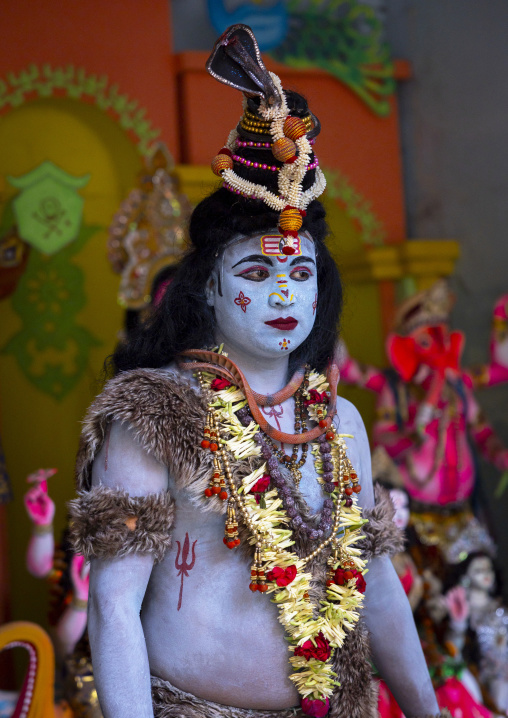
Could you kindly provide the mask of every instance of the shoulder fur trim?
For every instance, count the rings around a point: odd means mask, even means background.
[[[330,699],[330,711],[327,718],[378,718],[378,685],[372,678],[372,671],[369,659],[369,642],[368,633],[363,621],[361,619],[353,630],[347,632],[343,645],[336,651],[333,669],[337,675],[337,679],[340,684]]]
[[[381,486],[375,485],[375,508],[363,510],[363,516],[370,522],[361,529],[365,537],[357,545],[362,551],[362,557],[368,559],[383,555],[391,556],[404,550],[404,535],[394,522],[395,510],[388,491]]]
[[[88,561],[92,558],[107,559],[123,556],[134,553],[151,553],[157,561],[161,561],[171,545],[171,530],[174,519],[174,502],[168,492],[138,497],[129,496],[125,491],[97,485],[89,491],[81,493],[78,498],[69,502],[70,520],[70,539],[75,553],[83,555]]]
[[[115,420],[128,424],[133,430],[138,441],[148,452],[178,475],[184,486],[195,478],[204,462],[208,473],[212,464],[207,454],[199,448],[206,414],[206,401],[192,389],[189,382],[163,371],[152,369],[139,369],[121,373],[107,383],[103,391],[91,405],[85,418],[76,470],[77,490],[88,490],[91,486],[91,469],[94,458],[104,441],[108,425]]]

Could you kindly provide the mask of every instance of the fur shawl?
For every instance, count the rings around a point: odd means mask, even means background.
[[[202,511],[218,511],[225,514],[226,508],[222,502],[208,501],[202,498],[213,467],[211,453],[200,448],[207,409],[206,398],[197,393],[184,378],[168,371],[153,369],[139,369],[122,373],[108,382],[103,391],[91,405],[85,418],[76,470],[77,489],[81,492],[90,490],[93,459],[104,443],[109,423],[116,421],[127,423],[133,430],[141,446],[169,469],[181,488],[186,488],[191,498]],[[388,492],[376,486],[376,506],[363,512],[369,522],[364,529],[365,538],[360,542],[366,559],[385,554],[393,555],[403,549],[402,535],[393,522],[394,510]],[[231,461],[234,476],[239,480],[254,469],[261,459]],[[293,488],[293,496],[307,523],[313,524],[299,490]],[[305,536],[295,532],[296,548],[299,552],[308,553]]]

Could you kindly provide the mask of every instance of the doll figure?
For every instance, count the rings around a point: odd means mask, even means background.
[[[488,554],[472,554],[462,568],[463,574],[458,584],[447,593],[447,602],[450,618],[450,638],[465,656],[467,652],[466,638],[468,629],[473,636],[473,641],[477,647],[477,664],[479,678],[496,708],[504,714],[508,709],[508,614],[499,597],[495,595],[496,583],[496,576],[492,559]]]
[[[368,441],[358,411],[336,395],[338,375],[333,356],[341,298],[340,279],[325,244],[325,212],[317,199],[325,185],[313,147],[321,126],[301,96],[283,89],[278,77],[265,71],[251,28],[237,24],[220,36],[207,66],[212,76],[244,93],[243,116],[211,164],[224,185],[196,207],[190,220],[190,245],[159,305],[113,357],[114,375],[86,414],[77,470],[79,496],[71,505],[74,547],[90,561],[89,633],[97,692],[105,718],[197,717],[286,718],[296,715],[367,718],[376,714],[377,697],[370,673],[369,654],[409,718],[438,715],[439,711],[406,597],[388,556],[401,542],[390,510],[374,502]]]

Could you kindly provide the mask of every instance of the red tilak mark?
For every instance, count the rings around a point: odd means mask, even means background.
[[[280,263],[284,263],[288,261],[288,257],[286,256],[282,258],[278,256],[277,255],[277,259]]]
[[[192,545],[192,559],[190,564],[187,563],[189,554],[190,542],[188,533],[186,533],[183,546],[181,563],[179,565],[179,560],[181,548],[180,542],[176,541],[178,547],[177,556],[175,560],[175,567],[178,572],[178,576],[181,576],[181,583],[177,611],[179,611],[182,605],[183,585],[184,576],[188,577],[188,572],[194,567],[195,561],[195,545],[197,541],[196,539]]]
[[[316,292],[315,297],[315,299],[312,306],[313,308],[313,314],[314,316],[317,306],[317,300],[318,296]]]
[[[283,415],[284,411],[282,405],[277,406],[279,407],[273,406],[268,410],[263,407],[264,406],[260,407],[263,412],[266,416],[270,418],[274,418],[276,424],[278,429],[281,429],[279,418]]]
[[[234,302],[238,307],[239,305],[244,313],[246,312],[246,307],[251,303],[251,299],[245,296],[243,292],[240,292],[238,297],[234,300]]]
[[[285,297],[288,298],[289,292],[289,290],[287,289],[281,289],[282,295],[283,293]]]

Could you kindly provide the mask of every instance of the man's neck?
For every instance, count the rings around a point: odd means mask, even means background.
[[[244,375],[250,387],[255,391],[262,394],[269,395],[274,394],[286,386],[288,379],[288,368],[289,358],[287,355],[275,358],[265,359],[254,357],[238,351],[224,343],[224,351],[233,362],[237,365]]]

